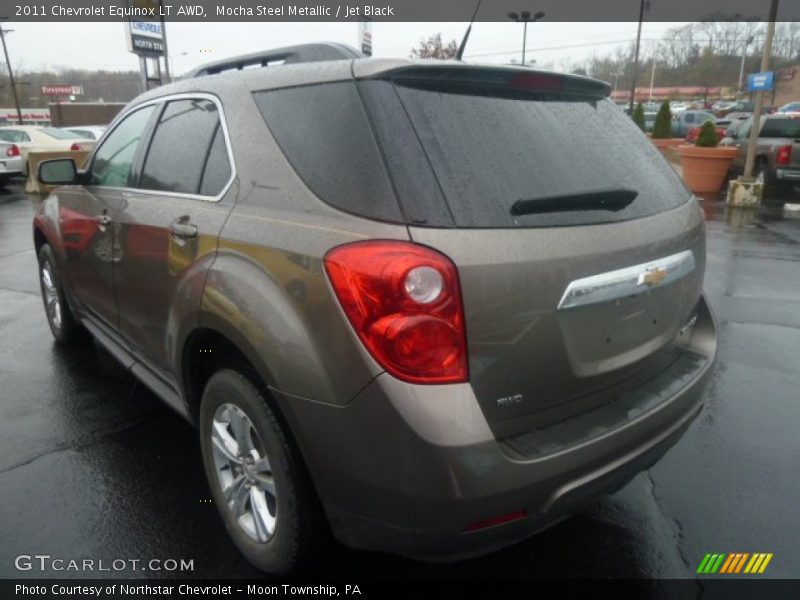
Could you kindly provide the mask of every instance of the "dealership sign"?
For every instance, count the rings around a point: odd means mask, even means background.
[[[41,85],[41,92],[43,96],[64,96],[83,95],[83,89],[81,85],[59,84],[54,85]]]
[[[139,55],[152,56],[162,56],[165,50],[164,41],[164,28],[160,18],[160,0],[133,0],[129,3],[134,15],[154,15],[150,17],[133,17],[126,24],[126,34],[128,50]]]
[[[771,70],[766,72],[749,74],[747,81],[747,87],[748,91],[767,91],[772,89],[774,85],[775,75]]]
[[[155,21],[136,21],[132,20],[127,24],[128,28],[127,37],[129,51],[139,54],[154,56],[159,56],[164,54],[163,30],[162,23]]]

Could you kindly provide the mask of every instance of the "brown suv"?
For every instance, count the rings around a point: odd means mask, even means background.
[[[267,571],[285,572],[307,557],[319,535],[329,529],[348,546],[426,558],[474,555],[521,540],[601,493],[615,489],[657,461],[696,416],[715,355],[716,330],[702,291],[705,256],[704,222],[698,204],[646,138],[608,98],[609,85],[590,79],[509,67],[362,58],[340,45],[313,45],[242,57],[209,65],[184,80],[147,92],[129,104],[106,132],[83,170],[67,159],[41,163],[41,182],[61,185],[41,204],[33,227],[47,317],[58,343],[94,337],[168,404],[199,428],[204,463],[215,502],[234,541],[250,562]]]

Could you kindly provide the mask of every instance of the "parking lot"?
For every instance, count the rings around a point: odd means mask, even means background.
[[[684,438],[651,470],[638,476],[626,487],[527,542],[483,558],[452,564],[429,564],[335,547],[308,575],[337,578],[394,577],[641,577],[690,578],[707,552],[774,552],[768,571],[770,577],[799,577],[800,565],[797,458],[800,453],[799,351],[800,339],[800,212],[770,208],[736,211],[709,200],[703,204],[708,223],[708,266],[705,288],[718,321],[720,337],[719,362],[702,411]],[[20,553],[92,558],[193,558],[195,577],[232,577],[261,575],[241,558],[226,534],[209,497],[195,432],[98,346],[69,351],[54,346],[43,312],[31,235],[31,218],[38,199],[13,186],[0,194],[0,532],[0,577],[26,577],[14,568],[14,557]],[[142,576],[134,571],[109,575]]]

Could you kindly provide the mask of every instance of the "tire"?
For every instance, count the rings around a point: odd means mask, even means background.
[[[199,423],[203,461],[213,500],[235,545],[251,564],[265,572],[273,574],[286,574],[307,563],[313,555],[313,545],[325,537],[326,529],[319,505],[303,464],[271,407],[257,387],[239,371],[225,368],[215,373],[207,383],[202,398]]]
[[[71,345],[87,341],[91,337],[75,317],[67,301],[62,284],[57,271],[54,255],[50,245],[44,244],[38,254],[40,288],[46,316],[50,329],[56,342],[61,345]]]
[[[758,180],[763,180],[763,204],[769,206],[783,206],[786,202],[779,197],[786,192],[786,188],[779,183],[773,175],[766,161],[762,159],[757,164],[754,176]]]

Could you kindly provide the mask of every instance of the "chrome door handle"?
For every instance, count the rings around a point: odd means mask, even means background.
[[[198,231],[196,225],[184,222],[174,222],[169,225],[169,230],[172,235],[183,238],[195,238]]]

